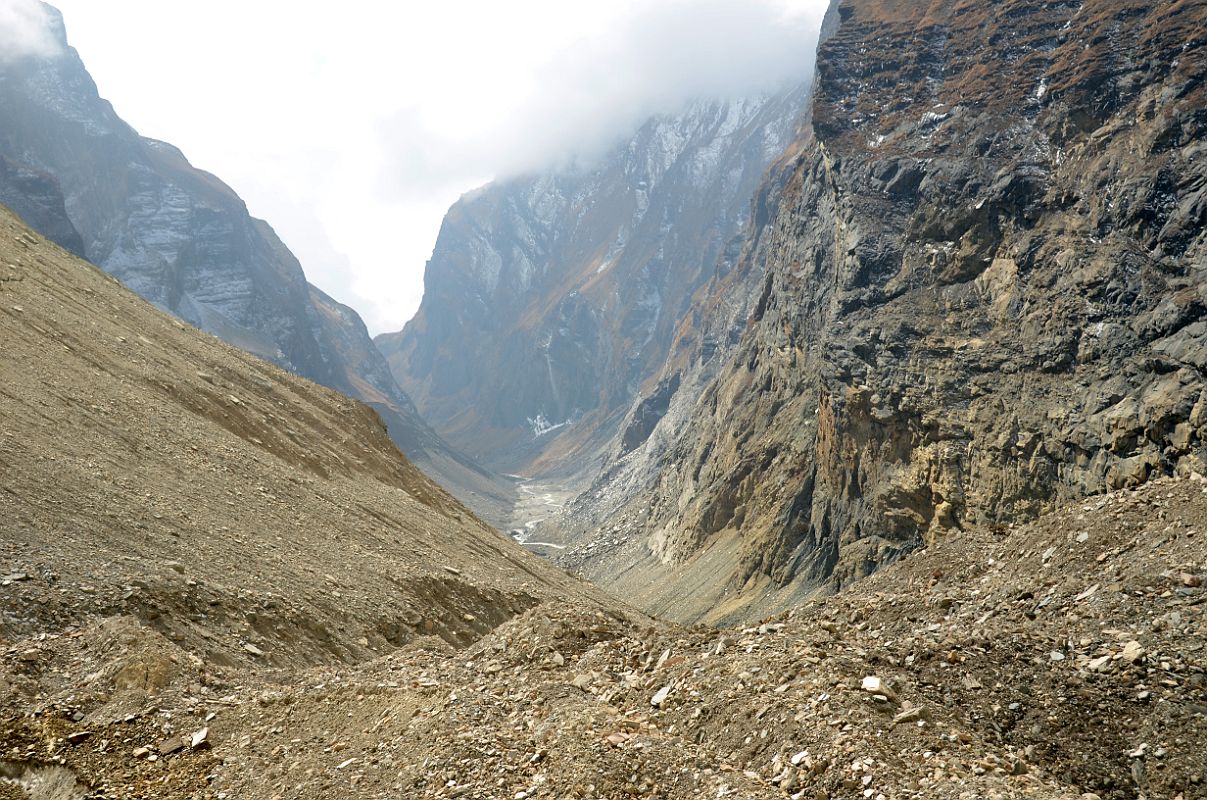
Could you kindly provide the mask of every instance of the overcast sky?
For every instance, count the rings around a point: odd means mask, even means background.
[[[300,259],[311,281],[360,312],[374,333],[399,329],[419,306],[423,275],[445,211],[461,194],[496,177],[544,166],[581,148],[599,148],[626,134],[650,114],[674,110],[692,97],[748,94],[808,75],[825,0],[509,0],[445,0],[429,3],[346,0],[338,4],[255,0],[57,0],[72,41],[104,95],[140,133],[179,145],[194,164],[221,177],[245,199],[254,215],[266,218]],[[37,46],[36,30],[30,32],[30,0],[0,0],[0,57],[14,49],[14,37]]]

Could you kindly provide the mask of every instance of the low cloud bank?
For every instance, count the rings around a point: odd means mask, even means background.
[[[55,21],[49,8],[37,0],[0,0],[0,62],[8,63],[29,57],[49,57],[57,54],[61,48],[55,34]]]
[[[558,53],[536,75],[524,98],[505,119],[476,131],[466,131],[459,142],[427,128],[421,111],[411,109],[394,114],[381,130],[394,159],[384,177],[387,192],[404,197],[425,194],[484,175],[504,177],[595,156],[636,130],[647,118],[660,113],[674,113],[693,100],[748,96],[810,79],[824,2],[798,7],[791,13],[774,0],[666,0],[645,5],[616,27]]]

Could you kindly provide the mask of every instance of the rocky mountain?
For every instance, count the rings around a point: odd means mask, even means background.
[[[808,124],[795,152],[761,194],[775,213],[749,239],[730,281],[719,281],[679,332],[685,352],[663,371],[657,424],[640,448],[619,457],[562,520],[584,537],[566,559],[651,610],[681,618],[727,619],[791,605],[818,591],[833,591],[917,549],[973,528],[1003,529],[1075,498],[1207,469],[1207,4],[1190,1],[1091,0],[1040,4],[835,0],[826,20]],[[749,317],[711,312],[733,297],[749,299]]]
[[[402,455],[372,408],[206,334],[153,305],[0,208],[0,799],[9,800],[420,798],[472,800],[782,798],[1105,800],[1202,798],[1207,786],[1207,669],[1203,346],[1207,323],[1203,155],[1207,6],[1108,0],[1062,3],[834,0],[804,130],[768,170],[743,241],[728,246],[665,345],[667,356],[601,450],[606,469],[567,514],[568,558],[630,598],[671,617],[749,620],[726,630],[650,618],[532,555],[478,520]],[[89,247],[58,174],[6,157],[0,179],[27,215]],[[372,388],[378,364],[352,311],[308,287],[309,304],[339,336],[315,339]]]
[[[382,415],[399,445],[421,466],[452,487],[487,516],[508,502],[512,488],[448,447],[418,416],[412,403],[398,387],[356,313],[338,305],[307,283],[302,267],[266,222],[252,218],[242,200],[216,177],[193,167],[176,147],[139,136],[99,94],[76,51],[69,47],[61,15],[49,8],[62,51],[58,56],[3,60],[0,69],[0,202],[6,203],[43,234],[108,271],[151,302],[209,333],[296,373],[370,403]]]
[[[946,538],[840,593],[763,622],[732,630],[686,629],[645,618],[527,553],[482,523],[405,460],[369,408],[203,334],[149,305],[106,274],[47,242],[0,208],[0,396],[0,773],[0,796],[8,800],[423,798],[794,798],[859,796],[1071,800],[1198,796],[1207,774],[1201,735],[1207,710],[1207,669],[1202,622],[1207,481],[1173,478],[1062,508],[1037,523],[997,532],[981,528]]]
[[[419,312],[402,332],[377,338],[401,386],[440,434],[484,463],[504,472],[574,471],[611,438],[634,397],[658,393],[651,379],[665,361],[677,327],[697,290],[712,277],[718,261],[749,218],[750,200],[768,164],[794,139],[806,89],[794,86],[777,94],[728,102],[696,102],[679,114],[657,117],[596,161],[495,183],[463,197],[448,213],[425,275],[425,295]]]

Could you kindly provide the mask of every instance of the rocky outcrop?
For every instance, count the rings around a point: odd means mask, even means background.
[[[34,227],[58,243],[62,247],[77,256],[84,256],[84,242],[66,212],[65,200],[57,180],[51,175],[15,164],[0,155],[0,203],[7,206]]]
[[[423,307],[403,332],[377,339],[400,383],[434,427],[457,446],[498,469],[510,472],[578,469],[586,455],[615,435],[625,412],[636,396],[658,392],[654,377],[666,359],[678,324],[689,309],[693,294],[713,275],[715,263],[749,217],[749,201],[767,166],[794,137],[805,91],[799,87],[756,99],[694,103],[681,114],[656,118],[592,165],[565,168],[493,184],[462,198],[448,213],[426,274]]]
[[[819,56],[812,119],[770,224],[745,249],[744,296],[757,295],[735,346],[697,345],[685,373],[682,359],[663,374],[683,374],[681,388],[645,444],[615,464],[575,506],[567,520],[590,538],[566,558],[589,573],[673,617],[718,619],[756,613],[850,582],[916,548],[967,527],[1008,525],[1031,518],[1060,501],[1145,482],[1156,475],[1207,471],[1207,166],[1207,8],[1200,3],[1111,0],[1059,3],[906,2],[887,8],[875,0],[842,0],[832,6]],[[714,306],[731,287],[718,284]]]
[[[416,462],[457,491],[476,509],[498,519],[492,508],[506,506],[510,485],[485,473],[449,448],[420,419],[409,399],[398,387],[356,313],[335,303],[308,284],[301,265],[266,222],[251,218],[243,201],[219,179],[192,166],[175,146],[138,136],[100,96],[77,53],[68,46],[62,18],[52,13],[63,52],[57,56],[6,60],[0,68],[0,198],[43,234],[105,269],[157,306],[226,341],[303,376],[372,404],[389,422],[392,435]],[[479,501],[490,495],[493,505]]]

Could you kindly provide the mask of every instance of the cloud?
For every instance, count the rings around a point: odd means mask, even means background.
[[[61,49],[56,33],[56,22],[49,8],[37,0],[0,0],[0,62],[10,62],[29,57],[47,57],[57,55]]]
[[[393,115],[381,128],[390,162],[382,182],[387,196],[412,197],[470,180],[513,175],[595,155],[636,130],[649,116],[675,112],[694,99],[723,99],[769,91],[810,79],[824,2],[795,1],[790,11],[782,0],[661,0],[642,4],[618,24],[561,50],[532,73],[530,84],[506,115],[453,136],[420,108],[408,108]]]
[[[424,271],[446,210],[465,192],[492,179],[595,153],[631,133],[652,114],[677,111],[689,98],[749,94],[792,80],[808,79],[825,0],[608,0],[599,3],[558,0],[443,0],[433,3],[383,3],[378,0],[345,0],[340,4],[269,0],[54,0],[102,93],[135,129],[181,147],[193,163],[222,177],[244,197],[253,213],[270,221],[320,287],[362,312],[373,330],[398,329],[419,305]]]

